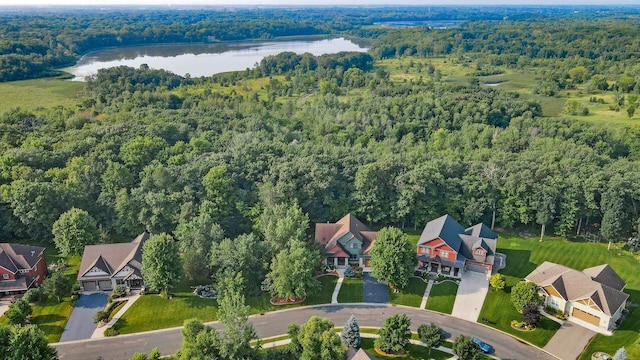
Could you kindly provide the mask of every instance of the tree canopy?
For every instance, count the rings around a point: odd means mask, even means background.
[[[143,245],[142,262],[142,271],[145,281],[151,288],[163,292],[167,297],[170,288],[176,284],[179,279],[182,272],[182,264],[179,255],[178,246],[175,240],[168,234],[152,235]]]
[[[371,256],[370,264],[373,276],[380,281],[385,281],[392,285],[403,289],[408,284],[409,278],[413,274],[416,262],[415,257],[415,250],[412,246],[408,238],[400,229],[388,227],[385,227],[379,231],[372,249],[370,252]]]

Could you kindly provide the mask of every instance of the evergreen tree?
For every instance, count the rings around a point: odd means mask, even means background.
[[[348,348],[352,348],[357,349],[360,347],[361,339],[360,335],[359,326],[356,319],[354,315],[351,315],[347,322],[345,324],[340,334],[340,338],[342,342],[342,344]]]
[[[613,358],[613,360],[626,360],[627,358],[627,356],[626,351],[624,347],[620,347],[616,352]]]

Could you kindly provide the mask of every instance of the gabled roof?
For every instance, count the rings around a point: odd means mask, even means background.
[[[525,279],[533,282],[542,287],[552,285],[564,300],[571,301],[575,301],[589,299],[600,308],[602,312],[609,316],[613,315],[627,299],[628,295],[613,287],[595,280],[590,274],[596,272],[600,266],[595,268],[590,268],[582,272],[565,266],[549,262],[544,262],[528,275]],[[612,285],[617,286],[619,285],[616,280]],[[608,273],[610,270],[602,270]],[[620,277],[615,274],[618,279]]]
[[[347,352],[347,359],[350,360],[377,360],[377,358],[367,353],[361,348],[356,351],[352,348],[349,348]]]
[[[466,229],[456,221],[450,215],[445,215],[427,223],[418,241],[418,245],[424,244],[434,239],[439,238],[460,255],[468,259],[473,259],[473,250],[479,247],[484,248],[488,255],[495,255],[497,243],[497,235],[482,223],[477,224],[471,227]]]
[[[419,239],[418,244],[422,244],[434,239],[439,238],[446,242],[450,247],[456,251],[459,251],[461,243],[460,234],[464,234],[465,230],[460,224],[447,214],[431,221],[427,223]]]
[[[588,268],[582,271],[593,279],[593,280],[617,290],[622,291],[626,285],[625,281],[607,264],[604,264],[599,266]]]
[[[324,245],[326,249],[332,249],[338,245],[344,252],[349,253],[342,245],[352,238],[356,239],[361,243],[360,254],[367,254],[373,245],[377,236],[377,232],[372,231],[353,215],[349,213],[335,223],[316,223],[315,238],[317,242]],[[340,241],[342,239],[345,241]]]
[[[7,243],[0,243],[0,266],[10,271],[15,274],[20,270],[24,270],[33,268],[46,248],[33,246]]]
[[[116,274],[133,259],[141,263],[142,257],[142,246],[146,240],[150,238],[151,234],[145,231],[129,243],[106,244],[98,245],[89,245],[85,247],[78,275],[78,279],[83,278],[88,271],[95,267],[100,269],[112,276]]]

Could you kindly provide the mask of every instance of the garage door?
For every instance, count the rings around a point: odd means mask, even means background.
[[[83,282],[83,285],[84,291],[96,291],[97,287],[97,285],[95,281],[90,281],[86,282]]]
[[[111,281],[107,280],[103,280],[105,281],[99,281],[99,284],[100,290],[112,290],[112,285]]]
[[[571,315],[579,319],[587,322],[596,326],[599,326],[600,322],[600,318],[576,308],[574,308]]]
[[[467,264],[466,267],[467,270],[470,271],[482,273],[485,273],[486,275],[487,269],[485,266],[477,264]]]

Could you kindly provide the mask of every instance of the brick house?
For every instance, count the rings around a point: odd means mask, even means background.
[[[41,285],[48,273],[47,266],[44,255],[45,248],[27,245],[4,243],[0,243],[0,294],[5,295],[10,295],[21,294],[33,287],[37,287]]]

